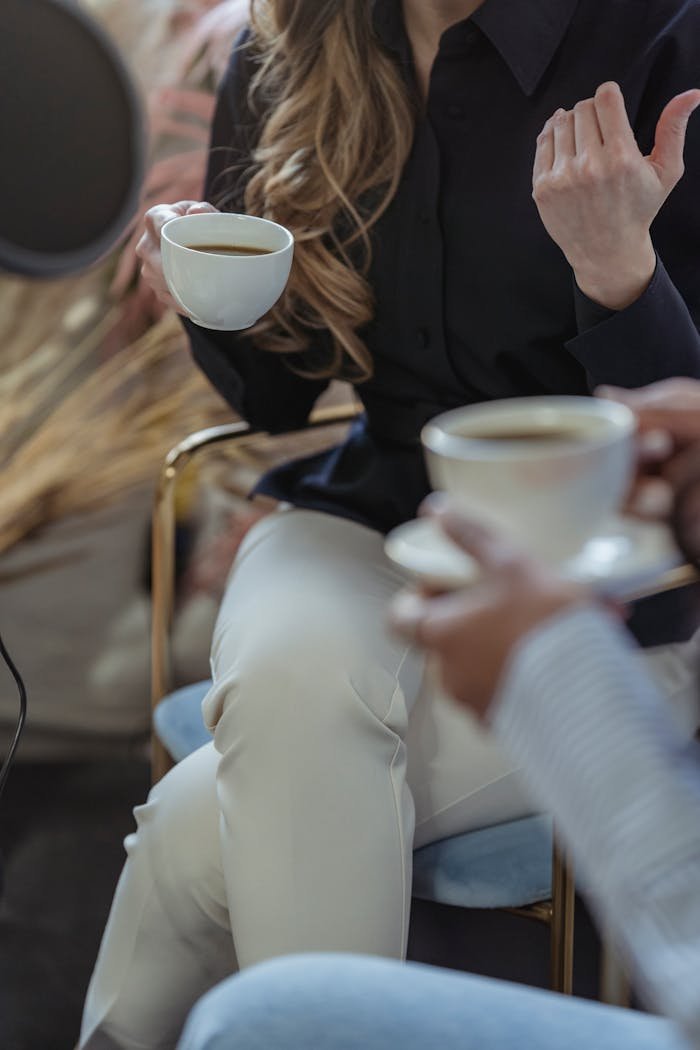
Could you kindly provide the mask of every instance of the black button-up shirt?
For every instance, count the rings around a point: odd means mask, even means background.
[[[644,295],[624,311],[608,312],[581,295],[563,254],[544,229],[530,194],[536,137],[550,114],[593,95],[600,82],[618,80],[643,153],[652,151],[656,122],[666,102],[676,93],[697,86],[700,75],[700,4],[693,0],[487,0],[472,16],[444,32],[432,71],[427,102],[397,194],[374,229],[370,279],[376,295],[376,317],[363,333],[374,360],[374,378],[356,388],[366,410],[343,445],[321,455],[291,462],[265,476],[257,490],[297,505],[342,515],[383,531],[413,516],[428,487],[419,441],[421,424],[441,410],[480,400],[534,394],[585,394],[601,382],[633,387],[673,375],[700,375],[700,116],[689,125],[685,175],[651,228],[658,256],[656,275]],[[209,332],[187,322],[195,359],[229,403],[255,426],[277,432],[301,426],[326,383],[302,378],[290,370],[284,357],[253,348],[245,334]],[[250,58],[236,50],[221,86],[214,123],[206,195],[216,204],[226,192],[224,171],[234,163],[244,170],[257,129],[245,102]],[[417,90],[399,0],[375,0],[375,32],[403,69],[408,90]],[[319,332],[308,356],[321,356],[326,336]],[[226,206],[241,209],[240,190],[228,194]]]

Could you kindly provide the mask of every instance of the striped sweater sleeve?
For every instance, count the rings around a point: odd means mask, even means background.
[[[615,619],[594,608],[585,606],[558,616],[527,637],[513,654],[491,712],[492,728],[522,767],[531,793],[553,814],[559,836],[573,857],[578,881],[591,900],[598,917],[615,936],[649,1003],[682,1025],[693,1046],[700,1046],[700,748],[683,737],[669,716],[665,702],[635,656],[634,642]]]

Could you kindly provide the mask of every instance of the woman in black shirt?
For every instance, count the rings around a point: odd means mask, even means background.
[[[426,4],[416,0],[258,0],[220,89],[205,193],[207,205],[265,215],[291,228],[298,242],[289,288],[276,308],[250,333],[218,333],[187,325],[196,360],[233,407],[254,425],[276,432],[300,426],[332,377],[350,379],[365,410],[342,446],[266,474],[257,491],[280,502],[247,536],[227,586],[211,649],[214,682],[203,707],[216,741],[181,763],[154,791],[141,811],[88,997],[81,1046],[172,1046],[191,1003],[225,973],[267,957],[303,950],[342,950],[401,956],[406,949],[412,846],[523,815],[532,809],[509,760],[424,681],[422,659],[384,630],[385,607],[403,580],[382,554],[383,531],[412,517],[428,488],[418,440],[422,423],[441,410],[473,401],[526,394],[586,393],[602,382],[634,387],[673,374],[700,376],[700,208],[700,121],[688,126],[685,179],[681,161],[688,118],[697,103],[698,0],[453,0]],[[195,202],[152,209],[141,248],[145,275],[167,302],[157,246],[160,226]]]

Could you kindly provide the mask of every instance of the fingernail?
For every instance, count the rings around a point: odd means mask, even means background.
[[[444,491],[434,491],[429,494],[421,503],[419,510],[420,515],[440,515],[446,513],[449,509],[451,505],[450,497]]]

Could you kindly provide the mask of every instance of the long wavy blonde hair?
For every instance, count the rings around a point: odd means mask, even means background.
[[[300,369],[295,358],[295,370],[318,376],[340,376],[359,382],[372,376],[372,358],[358,332],[374,317],[373,293],[367,278],[371,260],[371,229],[393,198],[414,137],[415,105],[397,65],[374,34],[371,0],[251,0],[252,48],[258,65],[249,90],[254,111],[263,117],[245,193],[246,211],[273,219],[291,229],[296,239],[295,259],[288,287],[277,307],[252,331],[256,343],[265,350],[296,354],[307,348],[312,330],[326,330],[330,335],[330,359]]]

